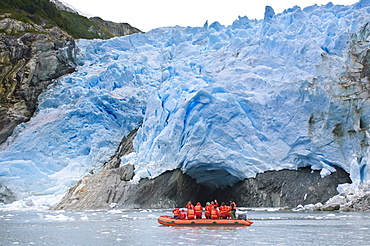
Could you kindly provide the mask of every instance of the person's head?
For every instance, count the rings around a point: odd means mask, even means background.
[[[208,202],[207,201],[206,206],[210,206],[210,202]]]
[[[222,202],[221,205],[224,206],[225,204],[225,202]]]
[[[201,205],[200,202],[197,202],[197,205]]]
[[[188,204],[192,204],[191,200],[190,202],[189,200]]]
[[[213,205],[214,203],[212,200],[211,204]]]

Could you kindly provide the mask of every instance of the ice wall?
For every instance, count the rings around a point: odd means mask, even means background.
[[[215,187],[223,187],[268,170],[294,169],[306,166],[310,166],[325,176],[335,171],[335,165],[349,172],[354,183],[369,179],[369,171],[367,165],[369,114],[368,91],[365,85],[369,78],[363,72],[365,57],[369,48],[369,27],[364,25],[370,20],[368,2],[364,1],[352,7],[328,5],[319,7],[313,6],[302,10],[297,6],[278,15],[267,6],[264,21],[254,21],[242,16],[229,27],[224,27],[217,23],[201,28],[181,28],[156,31],[162,33],[166,31],[171,38],[170,65],[163,70],[166,78],[157,92],[149,98],[146,116],[135,140],[136,154],[122,158],[136,164],[136,180],[145,177],[153,177],[167,170],[179,168],[201,183]]]
[[[177,168],[209,186],[222,187],[267,170],[294,169],[304,166],[311,166],[326,175],[339,166],[349,172],[354,183],[369,179],[368,160],[368,128],[370,121],[366,84],[368,80],[363,64],[369,47],[369,27],[365,26],[370,19],[369,1],[362,1],[352,6],[313,6],[303,9],[295,7],[277,15],[268,7],[264,20],[251,20],[242,16],[227,28],[217,22],[201,27],[173,27],[156,29],[144,34],[136,34],[104,41],[78,41],[81,51],[78,71],[62,79],[41,96],[38,112],[30,122],[20,125],[12,137],[0,149],[0,182],[22,198],[31,195],[61,194],[88,172],[101,166],[113,154],[121,139],[132,130],[141,126],[135,141],[135,153],[121,159],[135,165],[135,181],[145,177],[155,177],[165,171]]]

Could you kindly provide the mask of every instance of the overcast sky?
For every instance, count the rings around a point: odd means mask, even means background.
[[[250,19],[262,19],[264,15],[265,6],[268,5],[274,8],[276,14],[280,13],[287,9],[297,5],[302,8],[316,4],[320,5],[324,5],[331,1],[325,0],[222,0],[188,0],[184,1],[174,0],[59,0],[72,6],[82,14],[89,17],[94,16],[98,16],[106,20],[117,22],[125,22],[144,31],[148,31],[154,28],[179,25],[180,26],[190,26],[194,27],[201,26],[208,20],[209,24],[217,21],[226,26],[229,25],[240,16],[246,16]],[[334,0],[330,2],[335,4],[350,5],[359,1],[357,0]]]

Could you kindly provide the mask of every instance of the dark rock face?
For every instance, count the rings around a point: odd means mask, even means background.
[[[352,202],[352,203],[349,207],[353,208],[354,211],[370,211],[370,195],[368,194],[364,196]]]
[[[4,142],[18,124],[28,121],[36,110],[38,97],[45,88],[53,82],[53,80],[67,73],[73,72],[76,66],[75,58],[76,48],[74,40],[65,33],[56,27],[48,30],[44,30],[47,34],[26,33],[16,36],[0,33],[0,144]],[[11,30],[18,33],[24,29],[24,23],[15,20],[3,19],[0,29]]]
[[[297,170],[283,170],[275,172],[271,171],[259,174],[253,179],[247,179],[235,185],[232,189],[236,201],[244,206],[251,207],[282,207],[286,206],[290,207],[294,207],[300,204],[313,204],[326,201],[338,193],[336,189],[339,183],[351,183],[349,176],[344,170],[337,168],[337,171],[328,176],[321,178],[319,171],[312,171],[310,167],[309,167]]]
[[[14,202],[16,200],[15,197],[14,193],[6,187],[1,184],[0,185],[0,203],[4,203],[6,204]]]
[[[324,202],[337,193],[336,188],[339,183],[350,182],[348,174],[341,169],[322,179],[318,171],[312,172],[310,168],[306,168],[299,170],[287,170],[268,172],[259,175],[255,178],[247,179],[238,183],[233,187],[229,187],[225,189],[213,189],[196,183],[194,179],[178,170],[168,171],[154,179],[143,179],[137,184],[132,184],[129,180],[134,176],[134,167],[130,165],[106,170],[95,175],[87,176],[72,188],[59,203],[54,205],[51,209],[77,210],[90,209],[129,208],[164,208],[183,207],[189,200],[203,203],[216,199],[227,202],[234,198],[238,206],[255,207],[281,207],[285,206],[294,207],[301,204]]]
[[[98,174],[85,177],[73,187],[69,191],[61,201],[49,209],[56,210],[60,209],[67,210],[102,209],[119,208],[171,208],[178,205],[186,203],[189,198],[194,198],[197,190],[197,186],[194,181],[188,176],[182,174],[179,170],[167,172],[152,180],[145,179],[140,181],[139,184],[131,184],[127,177],[133,176],[133,166],[128,165],[110,170],[104,170]]]

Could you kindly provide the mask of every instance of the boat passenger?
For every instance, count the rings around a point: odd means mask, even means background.
[[[206,219],[210,219],[211,217],[211,207],[212,209],[210,202],[207,202],[206,204],[205,211],[205,215]]]
[[[190,200],[186,206],[184,207],[188,209],[190,208],[194,209],[194,206]]]
[[[228,206],[223,202],[222,201],[220,208],[220,218],[223,219],[227,219],[228,217]]]
[[[202,219],[202,211],[203,209],[200,203],[201,202],[197,202],[196,206],[195,207],[195,213],[196,219]]]
[[[214,206],[211,210],[211,219],[219,219],[219,212],[217,208],[215,207]]]
[[[186,214],[184,209],[183,208],[179,214],[179,219],[185,220],[186,218]]]
[[[214,206],[216,207],[219,207],[219,204],[217,200],[215,198],[214,202]]]
[[[187,211],[187,218],[192,220],[195,219],[195,210],[192,208],[188,208]]]
[[[178,219],[179,218],[180,210],[179,208],[175,208],[172,212],[174,215],[174,219]]]
[[[231,207],[228,203],[226,206],[227,206],[227,218],[230,218],[230,215]]]
[[[231,208],[230,213],[231,219],[236,219],[236,214],[235,216],[236,210],[236,203],[232,200],[230,200],[230,206]]]

